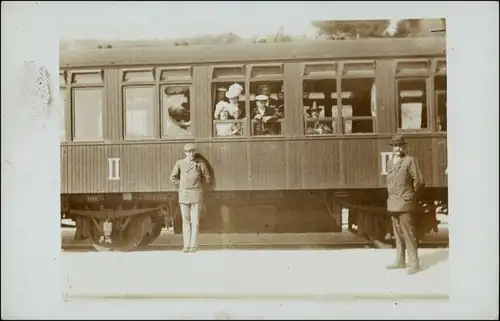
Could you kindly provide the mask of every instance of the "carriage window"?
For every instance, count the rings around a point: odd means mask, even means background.
[[[336,121],[338,114],[337,83],[336,79],[317,79],[313,80],[303,80],[303,111],[305,126],[305,133],[308,135],[324,135],[336,133]]]
[[[188,66],[182,66],[178,67],[173,67],[161,68],[160,77],[160,81],[175,81],[190,82],[192,78],[192,68]]]
[[[435,92],[435,104],[437,112],[436,113],[436,125],[437,131],[447,132],[447,80],[446,76],[435,76],[434,80]]]
[[[246,117],[246,94],[244,88],[244,82],[216,82],[212,84],[213,109],[212,107],[213,127],[213,133],[214,137],[227,137],[242,136],[244,133],[244,129]]]
[[[250,83],[250,101],[251,123],[252,125],[251,130],[252,136],[275,135],[283,135],[283,123],[285,115],[284,96],[284,85],[283,81],[254,81]]]
[[[104,75],[103,70],[84,70],[80,71],[75,71],[71,72],[71,76],[69,77],[71,80],[71,84],[80,85],[98,84],[102,84],[103,82],[103,77]]]
[[[154,97],[155,89],[151,86],[146,87],[123,87],[123,99],[125,114],[125,138],[152,138],[155,136],[154,129],[154,118],[155,108]]]
[[[65,118],[66,112],[66,103],[67,103],[66,99],[67,93],[67,89],[65,88],[60,88],[59,92],[60,92],[59,104],[60,114],[60,141],[67,141],[66,134],[66,122]]]
[[[337,74],[337,64],[332,62],[329,62],[325,63],[308,63],[304,65],[303,74],[303,76],[308,77],[316,77],[320,78],[335,77]]]
[[[98,141],[103,139],[103,123],[102,119],[103,101],[103,88],[73,88],[72,97],[74,112],[74,141]]]
[[[426,80],[421,78],[422,79],[399,79],[397,83],[398,93],[398,104],[399,108],[398,113],[398,128],[405,130],[415,130],[428,128],[427,122],[426,85]]]
[[[374,133],[374,119],[376,115],[376,110],[375,99],[376,99],[374,82],[374,78],[353,78],[351,79],[342,79],[341,86],[342,95],[341,96],[341,100],[343,123],[343,133],[347,134],[358,133]]]
[[[416,60],[402,61],[398,62],[396,72],[398,76],[401,75],[412,75],[425,74],[429,72],[430,63],[428,59],[424,59],[420,60]]]
[[[148,68],[147,69],[125,70],[123,72],[122,79],[123,83],[140,82],[153,82],[154,80],[154,74],[152,69]]]
[[[192,136],[192,132],[190,108],[191,108],[190,101],[190,85],[166,85],[161,87],[161,93],[162,97],[161,101],[162,107],[162,137],[165,138],[188,137]]]
[[[215,67],[213,68],[212,79],[217,80],[221,80],[229,78],[229,79],[234,78],[243,78],[245,75],[245,67],[242,65],[233,65],[229,66],[221,66]]]

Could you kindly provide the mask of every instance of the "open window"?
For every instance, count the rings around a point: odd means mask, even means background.
[[[251,130],[252,136],[264,136],[283,135],[283,124],[285,116],[284,93],[284,84],[282,80],[276,81],[272,81],[252,81],[250,84],[250,100],[251,120],[252,126]]]
[[[364,78],[345,78],[341,80],[342,92],[341,98],[342,114],[342,130],[344,134],[370,133],[374,133],[374,120],[376,116],[376,103],[374,78]]]
[[[192,137],[191,103],[191,86],[186,84],[181,84],[169,85],[162,85],[161,87],[162,123],[162,138],[171,138]]]
[[[211,88],[212,106],[211,113],[212,115],[213,137],[237,137],[245,135],[246,131],[247,110],[246,101],[246,95],[247,89],[245,85],[246,81],[246,70],[245,65],[222,65],[212,67],[212,84]]]
[[[244,135],[244,131],[246,116],[246,99],[245,84],[243,80],[238,82],[212,82],[212,101],[213,133],[214,137],[236,137]]]
[[[337,133],[336,126],[336,121],[338,117],[337,83],[336,79],[308,79],[303,81],[303,103],[304,127],[306,135],[325,135]]]
[[[398,105],[398,129],[405,131],[420,131],[428,128],[427,111],[427,101],[426,78],[412,78],[410,79],[398,79],[397,83]]]

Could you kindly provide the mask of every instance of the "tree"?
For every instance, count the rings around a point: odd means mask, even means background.
[[[420,28],[421,23],[421,19],[403,19],[398,21],[396,31],[393,37],[412,37],[416,36]]]
[[[445,19],[403,19],[399,21],[398,20],[396,33],[392,36],[397,37],[424,37],[443,36],[443,34],[433,33],[433,30],[440,30],[445,29]]]
[[[343,38],[357,38],[378,37],[382,37],[384,32],[391,22],[388,20],[346,20],[344,21],[312,21],[312,25],[317,28],[320,36],[334,39]]]
[[[274,42],[288,42],[293,41],[292,37],[289,36],[285,34],[283,27],[280,27],[277,32],[275,37],[274,38]]]

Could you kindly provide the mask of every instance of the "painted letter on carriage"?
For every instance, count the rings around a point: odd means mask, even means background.
[[[120,180],[120,158],[108,158],[108,180]]]
[[[381,171],[380,175],[387,175],[388,173],[387,162],[391,160],[393,155],[392,152],[382,152],[380,153],[381,167]]]

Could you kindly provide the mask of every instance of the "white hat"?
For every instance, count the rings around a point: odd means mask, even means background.
[[[243,90],[243,87],[240,85],[236,83],[235,83],[231,85],[225,95],[226,95],[227,98],[234,98],[240,96]]]
[[[266,101],[268,100],[268,96],[266,95],[259,95],[254,98],[258,101]]]

